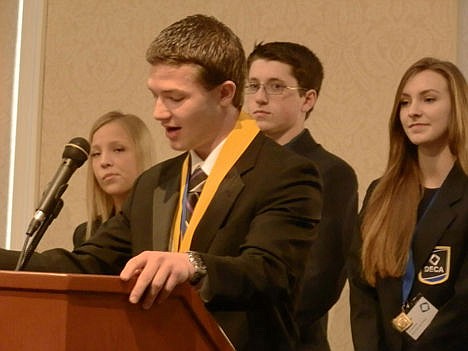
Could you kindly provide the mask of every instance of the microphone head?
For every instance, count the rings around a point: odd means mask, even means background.
[[[64,158],[73,160],[76,166],[76,167],[80,167],[88,158],[90,149],[90,146],[87,140],[81,137],[75,137],[68,142],[65,146],[64,153],[63,151],[62,157]]]

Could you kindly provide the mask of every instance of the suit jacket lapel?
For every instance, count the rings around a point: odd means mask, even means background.
[[[154,189],[153,196],[153,233],[153,250],[169,251],[169,247],[173,220],[179,198],[180,178],[182,163],[186,156],[186,154],[184,154],[177,158],[174,163],[165,168],[162,172],[158,186]]]
[[[223,180],[207,210],[196,229],[192,241],[191,246],[194,250],[198,250],[203,252],[207,251],[217,231],[221,226],[222,223],[229,214],[237,197],[243,188],[244,184],[239,174],[235,169],[231,169]]]
[[[195,230],[191,245],[191,249],[206,252],[210,246],[213,239],[218,230],[225,219],[231,212],[237,198],[244,187],[244,183],[242,177],[246,172],[255,167],[255,160],[261,144],[263,144],[264,137],[257,135],[250,145],[232,168],[228,172],[219,186],[211,202]]]
[[[426,261],[443,234],[455,218],[456,214],[452,206],[461,199],[461,195],[466,184],[466,177],[459,166],[455,165],[444,182],[433,203],[425,215],[418,224],[415,233],[413,247],[415,270],[417,273]]]

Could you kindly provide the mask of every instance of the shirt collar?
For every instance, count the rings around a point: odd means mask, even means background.
[[[226,140],[226,138],[220,142],[211,152],[205,160],[203,160],[192,150],[190,150],[191,162],[191,173],[193,172],[196,167],[200,166],[204,172],[207,176],[210,174],[222,148]]]

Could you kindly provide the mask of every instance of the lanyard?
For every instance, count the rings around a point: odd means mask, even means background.
[[[412,242],[409,251],[409,255],[405,273],[402,279],[402,299],[404,305],[407,301],[414,281],[415,274],[415,270],[413,257]],[[429,209],[433,204],[440,190],[437,190],[433,195],[428,205],[421,216],[417,223],[414,231],[412,235],[414,239],[414,234],[417,230],[418,227],[427,213]]]

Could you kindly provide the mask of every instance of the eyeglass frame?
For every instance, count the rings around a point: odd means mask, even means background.
[[[263,87],[264,90],[267,95],[282,95],[286,89],[290,90],[307,91],[308,89],[298,86],[289,86],[279,83],[275,82],[259,83],[254,82],[250,82],[245,85],[244,89],[244,93],[247,95],[251,95],[255,94]],[[271,88],[272,85],[278,85],[282,88],[280,92],[271,92],[270,88]],[[250,91],[249,93],[248,89],[254,84],[257,85],[258,83],[258,88],[254,91]]]

